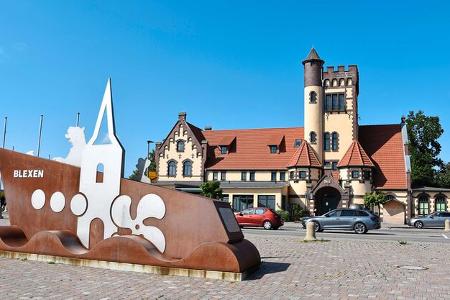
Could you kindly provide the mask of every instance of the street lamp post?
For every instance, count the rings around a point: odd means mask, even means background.
[[[147,159],[151,158],[150,157],[150,144],[155,142],[151,141],[153,140],[147,140]]]

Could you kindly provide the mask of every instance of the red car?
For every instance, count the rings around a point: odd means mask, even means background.
[[[240,227],[248,226],[249,227],[263,227],[268,230],[271,229],[277,229],[281,226],[283,226],[284,222],[280,216],[276,212],[271,209],[264,207],[258,207],[256,208],[252,208],[246,209],[240,212],[236,212],[235,215],[238,223]]]

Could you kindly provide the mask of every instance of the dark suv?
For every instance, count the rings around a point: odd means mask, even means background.
[[[365,233],[369,230],[374,229],[380,229],[380,222],[379,217],[371,213],[370,211],[361,209],[335,209],[321,216],[312,217],[305,220],[305,223],[314,222],[315,226],[315,231],[319,231],[318,232],[329,229],[338,230],[352,230],[359,234]]]

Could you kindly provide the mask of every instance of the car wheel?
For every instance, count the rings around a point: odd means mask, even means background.
[[[317,222],[313,222],[314,224],[314,228],[315,232],[322,232],[323,230],[322,228],[321,230],[320,224]]]
[[[424,225],[423,222],[419,221],[417,221],[414,223],[414,227],[420,229],[422,229]]]
[[[360,222],[359,222],[354,225],[354,229],[355,233],[360,234],[366,233],[367,232],[367,228],[365,224]]]
[[[264,229],[268,230],[272,229],[272,225],[270,221],[264,221],[263,225]]]

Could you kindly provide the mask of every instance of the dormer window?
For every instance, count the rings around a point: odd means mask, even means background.
[[[294,148],[297,148],[301,146],[302,140],[300,139],[295,139],[294,146]]]
[[[228,147],[226,146],[220,146],[220,153],[223,154],[227,154],[228,152]]]
[[[177,152],[184,152],[185,148],[185,142],[183,140],[179,140],[178,142],[177,140]]]
[[[278,146],[276,145],[271,145],[269,146],[270,150],[270,153],[274,154],[278,153]]]

